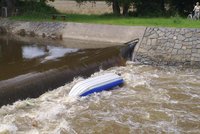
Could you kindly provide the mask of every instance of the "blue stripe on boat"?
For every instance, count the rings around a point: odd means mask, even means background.
[[[97,87],[86,92],[80,95],[81,97],[89,95],[93,93],[101,92],[105,90],[108,90],[114,87],[124,83],[123,79],[116,81],[102,86],[98,87]]]

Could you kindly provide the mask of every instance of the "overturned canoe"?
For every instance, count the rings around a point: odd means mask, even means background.
[[[69,93],[69,96],[73,97],[77,97],[80,96],[80,97],[89,95],[93,93],[101,92],[105,90],[108,90],[112,88],[120,85],[124,83],[124,82],[121,76],[118,75],[113,73],[106,73],[108,74],[101,75],[96,77],[90,78],[80,82],[75,85],[74,86]]]

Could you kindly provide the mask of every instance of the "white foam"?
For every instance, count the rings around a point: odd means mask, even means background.
[[[37,119],[41,121],[46,120],[54,120],[67,109],[66,108],[64,105],[52,103],[53,104],[49,103],[49,104],[47,103],[43,109],[44,110],[40,109],[39,113],[37,113]]]
[[[8,134],[6,133],[15,134],[17,132],[18,128],[14,125],[11,124],[11,125],[4,124],[0,124],[0,134]]]
[[[45,57],[44,60],[49,60],[56,59],[62,57],[66,54],[76,52],[80,49],[68,48],[62,48],[50,46],[48,47],[49,53],[48,51],[48,56]]]
[[[42,56],[46,54],[42,48],[39,48],[35,46],[36,47],[32,46],[24,46],[22,49],[23,53],[22,51],[23,55],[23,58],[27,59],[31,59]]]
[[[59,124],[54,130],[52,133],[53,134],[69,133],[72,134],[77,134],[77,132],[73,129],[70,127],[70,125],[66,120],[62,119],[62,120]]]

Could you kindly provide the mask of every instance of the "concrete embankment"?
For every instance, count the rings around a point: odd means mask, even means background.
[[[68,38],[86,40],[95,41],[114,42],[119,43],[123,43],[127,42],[136,38],[141,38],[143,35],[146,28],[147,27],[121,26],[107,25],[91,24],[75,23],[67,22],[31,22],[17,21],[13,21],[6,19],[1,19],[0,24],[0,31],[6,31],[10,33],[17,34],[24,36],[39,36],[45,38],[59,39]]]
[[[179,65],[196,67],[200,67],[200,29],[196,29],[176,28],[164,28],[150,27],[146,29],[145,33],[141,42],[137,47],[137,50],[135,50],[135,54],[134,59],[146,64],[163,65]]]

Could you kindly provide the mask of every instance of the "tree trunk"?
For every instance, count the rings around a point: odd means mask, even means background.
[[[165,0],[160,0],[160,5],[161,3],[160,7],[161,5],[161,10],[164,15],[165,9]]]
[[[113,0],[113,4],[112,2],[113,6],[112,4],[113,12],[114,14],[119,15],[120,15],[120,8],[118,0]]]
[[[130,5],[125,3],[123,6],[123,15],[126,16],[128,15],[129,6]]]

